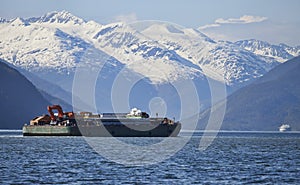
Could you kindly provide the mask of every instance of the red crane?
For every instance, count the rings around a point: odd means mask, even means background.
[[[58,118],[61,119],[63,118],[64,114],[61,106],[59,105],[51,105],[53,106],[48,106],[47,108],[50,115],[52,121],[56,121],[56,118],[53,112],[53,110],[57,110],[58,112]]]

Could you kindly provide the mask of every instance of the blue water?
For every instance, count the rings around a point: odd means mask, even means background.
[[[300,133],[220,133],[210,146],[206,150],[202,151],[198,150],[199,141],[202,134],[199,133],[192,137],[186,146],[172,157],[164,161],[157,164],[144,166],[128,166],[115,163],[106,159],[94,151],[82,137],[22,137],[21,132],[8,131],[4,132],[0,132],[0,184],[250,184],[300,184]],[[128,142],[149,143],[149,140],[158,141],[157,138],[121,138]],[[186,137],[183,133],[180,137]]]

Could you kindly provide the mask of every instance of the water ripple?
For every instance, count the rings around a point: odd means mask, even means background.
[[[218,136],[207,150],[199,152],[198,147],[200,136],[193,137],[183,149],[169,159],[158,164],[152,165],[134,167],[121,165],[110,161],[99,155],[90,147],[82,137],[11,137],[11,135],[1,135],[0,140],[1,145],[0,152],[0,183],[3,184],[249,184],[300,184],[300,134],[286,134],[284,135],[276,133],[263,134],[251,133],[247,134],[237,133],[225,133]],[[157,138],[120,138],[126,142],[140,145],[159,142]],[[154,152],[152,157],[159,157]]]

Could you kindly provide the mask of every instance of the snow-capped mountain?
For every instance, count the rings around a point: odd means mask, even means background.
[[[162,46],[160,46],[154,41],[150,40],[126,25],[120,23],[103,26],[93,22],[87,22],[63,11],[63,12],[50,13],[39,18],[33,18],[25,19],[17,18],[1,26],[0,34],[2,35],[1,42],[6,45],[0,48],[1,57],[11,62],[17,66],[36,72],[53,70],[60,73],[65,72],[69,74],[75,67],[85,53],[87,49],[96,48],[114,57],[134,71],[143,75],[151,79],[154,83],[158,83],[177,80],[179,78],[192,78],[200,75],[201,69],[189,61],[182,58],[176,53],[168,50]]]
[[[261,76],[273,67],[279,63],[274,60],[267,60],[265,57],[257,55],[242,48],[235,44],[228,42],[215,42],[202,33],[197,30],[184,28],[177,26],[161,23],[160,24],[156,23],[151,25],[142,31],[142,33],[152,38],[169,49],[174,51],[184,58],[201,67],[205,71],[205,75],[210,77],[219,81],[224,81],[228,85],[233,86],[241,84],[245,82]]]
[[[250,40],[244,40],[235,42],[235,44],[243,48],[256,54],[264,57],[268,57],[279,62],[283,62],[287,61],[287,60],[300,55],[300,47],[291,47],[284,44],[274,45],[270,44],[267,42],[252,39]]]
[[[29,17],[28,22],[33,23],[51,23],[68,24],[83,24],[87,22],[82,19],[77,17],[66,11],[62,11],[60,12],[52,12],[48,13],[45,15],[41,17],[35,18],[30,18]]]
[[[175,52],[165,47],[154,40],[150,39],[143,34],[133,29],[127,25],[118,23],[109,25],[100,30],[93,38],[94,45],[114,57],[134,71],[149,78],[152,82],[157,83],[172,82],[182,78],[188,79],[203,76],[201,68],[190,61],[183,58]]]
[[[111,89],[115,79],[121,71],[126,71],[127,76],[142,76],[146,80],[141,83],[137,94],[149,94],[147,100],[157,94],[157,87],[167,86],[171,89],[168,84],[180,81],[191,80],[195,83],[196,88],[200,91],[199,96],[201,100],[209,98],[209,89],[206,78],[212,79],[223,82],[231,88],[239,87],[248,82],[263,75],[279,63],[299,55],[300,47],[293,48],[283,44],[276,46],[260,41],[249,40],[234,43],[228,42],[216,42],[197,30],[160,22],[140,22],[129,25],[121,22],[104,25],[91,21],[86,21],[65,11],[61,12],[51,12],[41,17],[27,18],[17,18],[10,20],[0,19],[0,58],[4,59],[17,67],[30,71],[41,78],[57,85],[71,92],[74,73],[78,64],[83,63],[91,68],[96,65],[104,65],[98,87],[99,92],[104,94],[102,100],[110,99],[109,94],[105,94],[104,89]],[[156,87],[148,89],[149,84]]]
[[[132,70],[148,77],[155,83],[160,83],[175,80],[179,78],[193,78],[196,76],[200,77],[204,73],[209,77],[220,81],[224,80],[227,85],[234,86],[261,76],[280,62],[287,60],[295,56],[299,55],[300,48],[294,48],[284,45],[275,46],[262,41],[248,40],[234,43],[226,42],[216,42],[211,39],[199,31],[194,29],[184,28],[178,26],[165,23],[155,23],[149,22],[145,23],[130,25],[123,23],[115,23],[107,25],[102,25],[92,21],[88,22],[75,16],[68,12],[64,11],[60,12],[52,12],[40,17],[27,19],[17,18],[9,21],[2,19],[0,29],[1,38],[0,57],[9,61],[20,67],[25,68],[31,71],[52,70],[62,72],[70,73],[75,67],[88,48],[96,48],[112,56]],[[142,30],[139,26],[143,25]]]

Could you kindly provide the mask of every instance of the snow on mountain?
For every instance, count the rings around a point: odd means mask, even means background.
[[[182,78],[188,79],[202,76],[202,71],[200,67],[183,58],[175,52],[168,49],[161,45],[157,42],[150,39],[139,32],[133,29],[130,26],[120,23],[111,24],[104,27],[92,38],[95,46],[109,54],[128,66],[132,70],[145,76],[155,83],[172,82]]]
[[[161,44],[165,46],[170,50],[173,50],[184,58],[192,62],[202,68],[206,75],[219,81],[223,81],[228,85],[233,86],[241,84],[261,76],[277,64],[277,61],[269,61],[264,58],[246,50],[230,42],[215,42],[197,30],[184,28],[166,23],[154,23],[142,31],[142,33],[154,39]]]
[[[91,47],[88,43],[81,39],[70,35],[56,28],[52,28],[34,25],[27,25],[19,19],[16,19],[6,26],[0,29],[0,38],[1,42],[0,49],[0,57],[12,63],[17,66],[33,71],[55,70],[61,72],[69,72],[75,65],[80,56],[86,48]]]
[[[91,21],[87,22],[64,11],[62,12],[55,12],[49,13],[39,18],[30,18],[26,20],[19,18],[10,22],[10,24],[1,30],[3,43],[7,43],[5,47],[1,48],[1,57],[31,71],[49,70],[51,68],[57,71],[65,71],[68,73],[73,69],[80,58],[88,48],[95,47],[100,49],[122,62],[127,64],[128,68],[149,78],[155,83],[160,83],[175,80],[179,78],[192,78],[200,75],[201,69],[190,62],[182,58],[174,52],[172,52],[145,37],[141,34],[122,23],[118,23],[104,26]],[[5,49],[14,51],[13,55]],[[16,25],[20,29],[15,29]]]
[[[225,43],[219,42],[214,48],[209,51],[208,55],[207,55],[199,61],[200,65],[213,70],[219,74],[219,76],[223,76],[225,83],[231,86],[239,86],[244,83],[252,80],[261,76],[278,64],[276,61],[272,62],[267,61],[263,58],[256,55],[250,52],[248,52],[230,43],[224,42]]]
[[[282,43],[278,45],[281,47],[290,54],[294,57],[295,55],[295,57],[300,55],[300,46],[292,47]]]
[[[67,33],[75,37],[77,37],[81,38],[86,41],[87,41],[94,35],[104,26],[94,21],[86,21],[82,19],[77,17],[66,11],[61,11],[63,12],[51,12],[41,17],[36,17],[27,19],[26,21],[30,23],[32,25],[45,27],[59,29],[66,33]]]
[[[29,25],[27,21],[23,19],[18,17],[19,18],[16,18],[11,21],[11,25],[14,26],[25,26]]]
[[[199,66],[198,61],[200,61],[202,57],[208,53],[210,49],[214,47],[215,42],[200,32],[196,30],[192,29],[184,29],[178,26],[162,23],[159,24],[155,23],[149,25],[141,31],[144,35],[155,40],[165,47],[169,50],[178,53],[182,57],[200,67],[205,71],[205,75],[215,79],[221,80],[222,76],[214,71],[209,69],[204,66]],[[133,27],[137,27],[137,25],[132,25]]]
[[[82,24],[86,22],[82,19],[77,17],[66,11],[57,12],[55,11],[53,12],[47,13],[47,14],[41,17],[35,18],[30,18],[29,17],[28,22],[33,23],[56,23],[65,24],[69,23],[74,24]]]
[[[279,63],[299,54],[299,48],[294,48],[283,44],[277,45],[270,45],[264,42],[251,40],[233,43],[229,42],[216,42],[197,30],[159,22],[143,22],[129,25],[121,22],[104,25],[91,21],[86,21],[65,11],[61,12],[51,12],[43,16],[25,19],[17,18],[10,20],[0,19],[0,58],[4,59],[14,65],[27,70],[42,78],[58,85],[71,91],[74,72],[78,63],[83,62],[88,66],[97,65],[97,62],[106,64],[101,74],[102,86],[97,87],[99,91],[105,94],[102,90],[112,88],[108,83],[113,83],[116,76],[125,67],[128,75],[142,75],[149,83],[143,82],[137,94],[149,93],[148,101],[155,94],[157,89],[147,89],[149,84],[154,84],[158,86],[163,86],[169,83],[190,79],[194,81],[199,91],[205,91],[205,99],[209,88],[206,83],[205,77],[224,82],[231,87],[238,87],[264,74]],[[110,99],[108,93],[101,100]]]
[[[0,58],[4,59],[16,66],[29,71],[33,73],[37,76],[52,83],[54,83],[67,90],[67,91],[71,91],[72,87],[73,76],[76,66],[81,60],[81,58],[85,55],[87,50],[94,50],[93,44],[73,33],[81,33],[82,35],[93,34],[93,30],[97,30],[102,26],[92,21],[86,22],[66,12],[53,12],[39,18],[31,18],[27,19],[17,18],[0,24]],[[63,18],[58,16],[63,14]]]
[[[300,47],[291,47],[284,44],[274,45],[268,43],[268,42],[252,39],[250,40],[244,40],[235,42],[235,44],[241,47],[256,54],[257,55],[267,57],[274,60],[282,63],[294,57],[299,56],[300,52]]]

